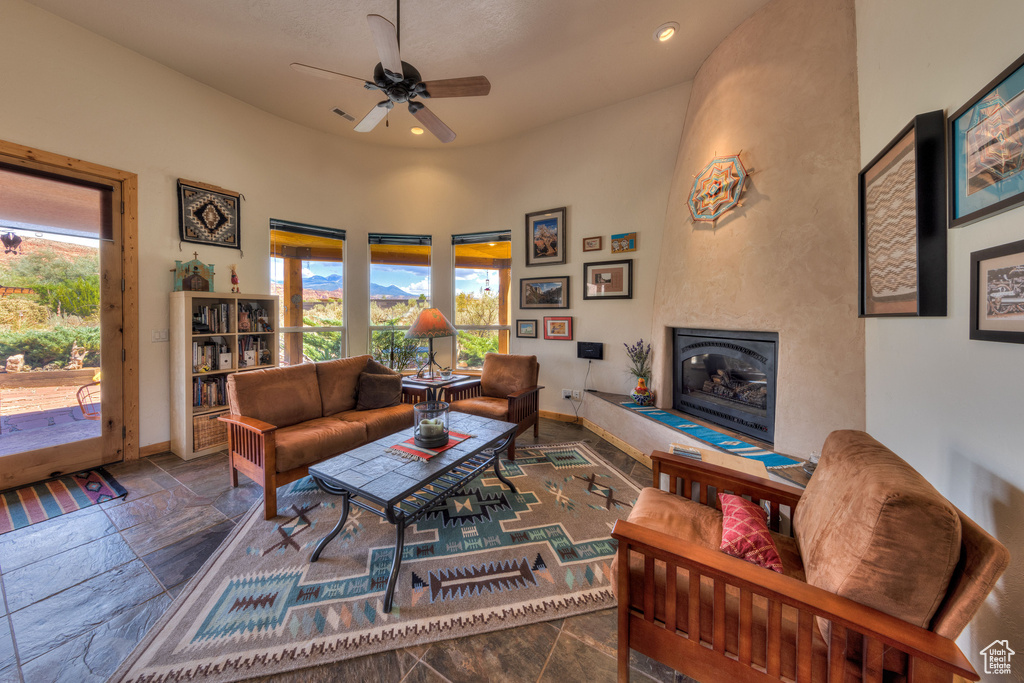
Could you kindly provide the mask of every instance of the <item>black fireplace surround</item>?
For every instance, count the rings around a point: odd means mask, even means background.
[[[680,411],[769,443],[774,443],[778,333],[770,332],[744,332],[687,328],[674,328],[673,375],[673,408]]]

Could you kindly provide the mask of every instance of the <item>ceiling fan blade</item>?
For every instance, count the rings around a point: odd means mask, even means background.
[[[365,79],[360,78],[300,63],[291,63],[291,68],[298,72],[320,78],[331,80],[349,80],[354,81],[362,85],[366,83]]]
[[[382,103],[377,105],[355,126],[354,130],[358,132],[369,132],[373,130],[380,121],[384,119],[391,107],[384,106]]]
[[[403,79],[399,46],[396,27],[389,21],[380,15],[370,14],[367,19],[376,46],[379,54],[382,66],[389,71],[397,75],[399,80]]]
[[[421,106],[412,114],[420,123],[443,143],[447,143],[452,141],[456,138],[456,134],[431,111],[425,106]]]
[[[422,82],[431,98],[442,98],[476,96],[484,96],[489,94],[491,86],[487,78],[483,76],[468,77]]]

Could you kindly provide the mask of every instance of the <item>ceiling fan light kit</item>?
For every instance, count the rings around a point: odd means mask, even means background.
[[[374,129],[396,104],[406,104],[409,111],[423,127],[444,143],[452,142],[457,135],[418,99],[484,96],[490,92],[490,84],[486,77],[478,76],[423,82],[418,70],[410,64],[401,60],[399,44],[399,28],[381,15],[369,14],[367,19],[380,59],[373,72],[373,79],[368,81],[344,74],[296,62],[290,66],[298,72],[326,79],[360,81],[367,90],[380,90],[388,98],[379,103],[357,123],[354,130],[358,132],[368,132]],[[400,0],[396,0],[396,16],[400,22]]]

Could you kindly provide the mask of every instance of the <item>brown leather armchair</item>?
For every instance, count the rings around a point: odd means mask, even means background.
[[[946,500],[904,461],[862,431],[836,431],[826,440],[818,467],[805,491],[739,472],[668,453],[652,454],[654,486],[643,490],[627,520],[616,522],[612,535],[619,543],[616,562],[618,603],[619,681],[629,681],[629,653],[632,648],[699,680],[731,683],[780,681],[952,681],[955,676],[977,681],[979,677],[954,641],[978,609],[1010,561],[1007,549]],[[784,566],[780,574],[719,552],[722,518],[716,492],[739,494],[769,508],[768,522]],[[668,491],[661,490],[662,474],[668,476]]]
[[[534,436],[538,436],[538,391],[544,387],[537,385],[539,366],[536,356],[513,355],[489,353],[485,356],[481,379],[449,387],[447,393],[451,410],[499,420],[518,423],[517,436],[533,425]],[[508,456],[511,461],[515,458],[515,439],[508,448]]]

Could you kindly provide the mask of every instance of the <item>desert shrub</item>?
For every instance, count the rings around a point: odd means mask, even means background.
[[[485,332],[479,333],[464,331],[458,331],[459,348],[458,363],[460,367],[478,368],[483,366],[484,355],[489,352],[497,352],[499,344],[497,335]]]
[[[45,330],[0,331],[0,360],[4,360],[11,355],[25,354],[25,363],[33,367],[42,367],[52,362],[56,362],[62,365],[67,363],[73,344],[77,342],[80,347],[84,347],[89,351],[83,360],[84,366],[100,366],[99,352],[101,335],[100,328],[96,326],[75,328],[61,327]]]
[[[93,316],[97,311],[100,304],[99,277],[95,274],[78,279],[62,281],[52,283],[37,285],[37,290],[40,302],[47,306],[56,313],[87,318]]]
[[[50,317],[50,312],[46,307],[26,298],[17,295],[0,298],[0,329],[7,330],[23,330],[39,328],[46,326]]]

